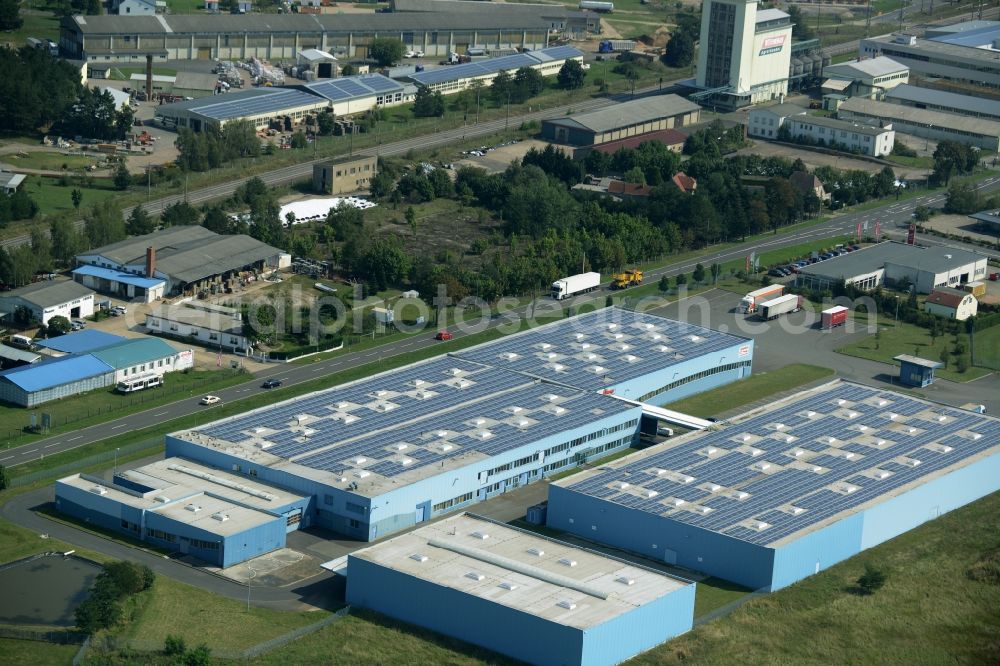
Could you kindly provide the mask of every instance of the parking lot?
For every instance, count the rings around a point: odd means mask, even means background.
[[[652,311],[656,314],[685,321],[735,335],[751,338],[755,341],[753,373],[769,372],[793,363],[802,363],[831,368],[841,377],[864,384],[898,388],[894,382],[898,372],[897,366],[836,353],[836,349],[874,334],[874,328],[856,324],[852,316],[847,325],[828,331],[819,330],[819,313],[810,307],[769,322],[760,321],[757,317],[737,314],[736,308],[743,294],[715,289],[695,296],[683,299]],[[955,405],[973,402],[986,405],[990,413],[1000,410],[1000,375],[995,373],[972,382],[958,383],[940,379],[930,386],[917,392],[930,399]]]

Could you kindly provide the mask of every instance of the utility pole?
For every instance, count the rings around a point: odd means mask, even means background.
[[[866,38],[870,37],[871,11],[871,0],[868,0],[866,8],[866,13],[865,36]]]

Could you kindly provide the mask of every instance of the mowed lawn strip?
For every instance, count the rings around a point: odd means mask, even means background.
[[[669,409],[700,417],[714,416],[729,410],[744,406],[780,392],[787,391],[834,374],[833,369],[804,364],[792,364],[771,372],[752,374],[749,378],[689,397],[665,406]]]

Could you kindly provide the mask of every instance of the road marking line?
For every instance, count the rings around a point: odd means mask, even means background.
[[[3,458],[0,458],[0,461],[8,460],[8,459],[16,457],[12,455],[13,456],[7,456]]]
[[[22,452],[22,455],[25,455],[36,452],[37,450],[38,449],[35,449],[31,450]]]
[[[116,426],[112,426],[111,429],[116,429],[125,427],[129,424],[126,423],[124,423]]]
[[[169,412],[165,411],[152,415],[155,417],[165,415]]]
[[[84,436],[75,436],[77,437],[70,438],[66,441],[73,441],[81,438]]]
[[[324,370],[326,368],[320,367],[312,370],[313,373],[320,372]]]
[[[61,443],[62,442],[54,442],[56,443],[49,444],[44,446],[43,448],[49,448],[53,446],[55,446]]]

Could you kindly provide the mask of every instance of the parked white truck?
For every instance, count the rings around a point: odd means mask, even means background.
[[[736,312],[747,314],[755,313],[762,302],[782,295],[784,286],[780,284],[776,284],[763,287],[748,293],[742,298]]]
[[[783,314],[795,312],[801,309],[802,305],[802,296],[795,294],[789,294],[770,300],[766,301],[760,304],[758,309],[761,319],[766,320],[771,320],[776,318]]]
[[[598,288],[601,283],[601,278],[600,273],[594,272],[588,272],[570,276],[556,281],[552,285],[551,296],[557,300],[562,300],[571,296],[591,291]]]

